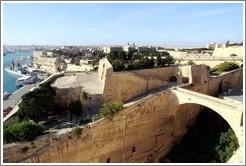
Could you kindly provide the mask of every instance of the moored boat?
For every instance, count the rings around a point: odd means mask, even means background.
[[[9,73],[17,76],[21,76],[21,77],[26,75],[28,73],[26,72],[22,69],[17,67],[10,66],[6,66],[5,65],[4,70]]]
[[[34,83],[37,77],[37,76],[26,75],[26,76],[21,77],[16,80],[16,86],[20,87],[18,86],[25,86],[23,85]]]

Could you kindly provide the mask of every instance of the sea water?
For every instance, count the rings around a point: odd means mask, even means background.
[[[15,60],[19,59],[23,56],[24,57],[32,55],[32,52],[18,52],[20,53],[6,54],[6,56],[3,56],[2,72],[3,76],[3,91],[6,92],[12,93],[18,89],[20,88],[16,87],[15,82],[21,76],[17,76],[9,73],[4,70],[3,67],[6,66],[11,65],[13,60]],[[31,62],[30,60],[27,60],[23,63],[26,64],[27,64]]]

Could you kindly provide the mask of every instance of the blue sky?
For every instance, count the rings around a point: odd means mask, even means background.
[[[13,44],[58,45],[120,45],[133,42],[137,45],[185,46],[204,46],[210,42],[224,43],[228,40],[238,42],[243,42],[243,4],[237,3],[165,3],[129,4],[115,3],[111,4],[103,3],[94,3],[89,4],[81,3],[75,3],[71,4],[67,3],[3,3],[3,44]]]

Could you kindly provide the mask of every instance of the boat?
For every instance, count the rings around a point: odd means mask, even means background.
[[[5,65],[4,70],[9,73],[17,76],[21,76],[21,77],[26,75],[27,74],[28,74],[25,70],[20,67],[6,66]]]
[[[34,83],[37,77],[37,76],[26,75],[26,76],[21,77],[17,79],[15,83],[17,87],[23,86],[27,84],[31,84]]]
[[[14,75],[22,77],[23,76],[27,75],[28,73],[28,71],[27,71],[25,66],[23,64],[22,66],[23,58],[22,56],[20,59],[15,61],[13,60],[11,65],[7,66],[4,67],[4,70],[9,73]]]

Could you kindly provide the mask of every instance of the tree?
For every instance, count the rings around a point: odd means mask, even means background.
[[[175,59],[171,56],[170,55],[169,53],[164,59],[164,62],[165,66],[170,66],[170,64],[174,64],[175,63]]]
[[[163,67],[164,65],[164,61],[161,57],[160,55],[161,54],[157,55],[156,61],[155,64],[156,62],[156,67]]]
[[[131,59],[131,60],[135,61],[138,60],[144,56],[140,55],[142,54],[137,53],[133,54],[133,55]]]
[[[121,71],[125,69],[124,62],[122,60],[118,59],[111,61],[114,71]]]
[[[154,59],[154,57],[152,55],[151,58],[148,63],[148,68],[153,68],[155,64]]]
[[[70,101],[68,107],[68,111],[69,109],[70,114],[75,115],[77,117],[81,115],[82,113],[82,106],[80,100],[76,100],[74,101]]]
[[[116,59],[118,59],[118,52],[117,51],[114,51],[110,52],[107,56],[108,60],[111,62]]]
[[[43,120],[52,115],[56,115],[57,113],[58,105],[54,98],[56,94],[55,90],[51,87],[49,83],[45,83],[47,84],[41,84],[39,88],[34,89],[34,90],[27,93],[21,97],[22,99],[21,103],[18,105],[19,107],[17,114],[21,121],[22,120],[26,119],[28,120],[32,120],[36,122]]]
[[[161,56],[167,57],[165,56],[169,56],[171,55],[167,52],[165,51],[161,53]]]
[[[220,162],[226,162],[230,159],[233,154],[234,151],[238,149],[239,146],[237,138],[235,134],[231,128],[229,128],[227,132],[222,132],[219,140],[219,144],[215,149],[217,154],[216,157]]]
[[[129,52],[127,54],[127,60],[131,60],[133,56],[134,52],[133,50],[129,50]]]
[[[125,51],[119,51],[118,53],[118,57],[123,60],[127,60],[127,55]]]

